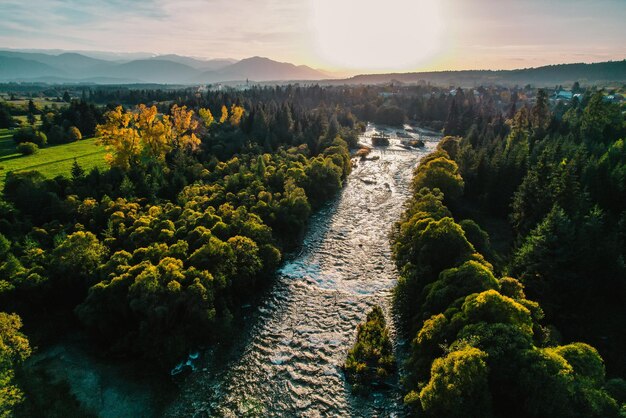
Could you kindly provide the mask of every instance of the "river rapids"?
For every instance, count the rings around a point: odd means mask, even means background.
[[[434,133],[420,130],[407,134],[422,139],[426,145],[420,149],[403,146],[399,138],[393,138],[394,131],[388,130],[392,137],[389,146],[373,148],[366,160],[353,159],[357,163],[337,199],[313,215],[300,251],[288,257],[271,288],[254,309],[252,322],[236,352],[225,361],[215,361],[209,352],[201,359],[196,371],[184,383],[179,397],[165,413],[171,417],[253,416],[276,417],[398,417],[403,415],[402,394],[397,385],[385,390],[377,391],[365,398],[352,394],[341,368],[347,353],[355,341],[356,328],[373,305],[379,304],[385,312],[396,351],[401,351],[390,313],[391,293],[397,274],[391,255],[389,234],[410,195],[410,183],[414,169],[421,158],[435,148],[440,136]],[[369,125],[365,134],[360,139],[361,144],[371,146],[371,134],[382,129]]]

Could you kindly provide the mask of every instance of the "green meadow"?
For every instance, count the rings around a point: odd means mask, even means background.
[[[67,144],[43,147],[35,155],[24,156],[16,151],[14,142],[12,137],[13,131],[6,129],[0,129],[0,186],[3,185],[8,172],[14,172],[36,170],[42,173],[45,177],[52,178],[59,175],[69,176],[74,159],[86,170],[96,167],[106,167],[104,157],[106,152],[103,146],[97,145],[94,138],[87,139]]]

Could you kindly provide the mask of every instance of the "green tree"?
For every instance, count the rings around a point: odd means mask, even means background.
[[[38,152],[39,148],[37,145],[31,142],[25,142],[18,144],[16,148],[18,152],[24,155],[32,155]]]
[[[534,133],[535,139],[543,139],[544,136],[550,122],[551,116],[547,94],[544,89],[538,90],[536,101],[530,112],[530,120]]]
[[[495,290],[488,290],[481,293],[469,295],[466,299],[462,307],[462,311],[467,321],[471,323],[485,322],[488,323],[501,323],[514,325],[527,334],[532,336],[533,330],[533,322],[531,314],[528,308],[517,301],[502,295]]]
[[[71,172],[72,182],[76,182],[84,178],[85,174],[85,171],[75,158],[72,165]]]
[[[409,403],[419,400],[426,416],[433,417],[444,417],[457,418],[466,417],[487,418],[492,416],[491,397],[488,388],[488,381],[489,369],[486,362],[488,354],[474,347],[468,347],[461,350],[451,352],[447,356],[437,359],[433,362],[430,379],[426,386],[421,390],[418,397],[414,394],[407,395]]]
[[[447,202],[451,202],[457,199],[463,194],[464,182],[459,172],[456,162],[442,155],[442,156],[422,161],[418,167],[413,182],[413,188],[416,192],[424,187],[432,189],[438,189],[442,191]]]
[[[619,134],[624,132],[623,121],[623,116],[617,105],[610,103],[604,103],[603,91],[597,91],[591,98],[584,110],[581,121],[581,134],[584,139],[593,142],[601,142],[608,143],[617,139]]]
[[[34,103],[32,99],[29,99],[27,107],[28,113],[34,115],[39,113],[39,109],[37,107]]]
[[[9,418],[13,416],[13,412],[16,406],[20,404],[24,399],[24,395],[22,391],[16,384],[14,380],[15,372],[15,368],[30,356],[31,352],[29,342],[26,336],[20,332],[22,325],[21,318],[17,315],[0,312],[0,417],[5,418]]]
[[[77,274],[83,277],[86,277],[93,273],[103,260],[108,251],[107,247],[99,241],[97,237],[91,232],[78,231],[69,235],[54,249],[52,254],[55,259],[55,263],[61,271],[71,274]]]
[[[446,217],[439,220],[434,220],[427,223],[422,233],[415,237],[412,261],[413,259],[415,264],[436,274],[447,268],[453,267],[467,260],[473,254],[474,250],[471,244],[467,240],[461,227],[451,218]]]
[[[488,258],[492,256],[493,252],[491,246],[489,234],[485,231],[474,221],[469,219],[465,219],[460,222],[459,223],[463,230],[469,242],[473,245],[477,252],[482,254]]]
[[[259,256],[259,250],[257,244],[250,238],[242,236],[235,236],[228,239],[227,244],[231,247],[235,260],[235,271],[232,276],[233,285],[239,292],[250,292],[254,287],[254,280],[263,267],[262,262]]]
[[[47,142],[47,137],[42,131],[38,131],[31,127],[25,127],[19,129],[13,136],[14,141],[18,144],[25,142],[30,142],[35,144],[41,147],[45,146]]]
[[[456,300],[471,294],[493,289],[497,290],[499,286],[498,282],[495,278],[490,270],[482,264],[472,260],[464,263],[460,267],[444,270],[441,272],[437,281],[423,290],[427,293],[426,299],[420,309],[426,317],[443,312]]]
[[[364,392],[366,387],[387,378],[394,371],[394,360],[391,342],[382,309],[378,306],[374,306],[371,311],[367,314],[366,321],[358,326],[356,342],[348,354],[344,367],[348,380],[352,383],[354,392]]]

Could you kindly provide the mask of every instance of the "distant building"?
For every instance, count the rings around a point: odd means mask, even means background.
[[[622,103],[624,100],[624,96],[620,94],[613,94],[605,96],[604,97],[604,101],[614,103]]]
[[[567,100],[569,101],[573,99],[574,95],[572,91],[563,90],[559,90],[554,92],[553,99],[558,100]]]

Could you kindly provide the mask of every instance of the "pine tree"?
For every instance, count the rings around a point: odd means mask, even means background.
[[[126,198],[130,198],[134,196],[135,192],[135,188],[133,182],[127,177],[129,176],[124,176],[119,188],[120,195]]]
[[[71,173],[72,179],[74,182],[78,181],[84,177],[85,173],[84,169],[81,167],[76,158],[74,158],[74,161],[71,169]]]

